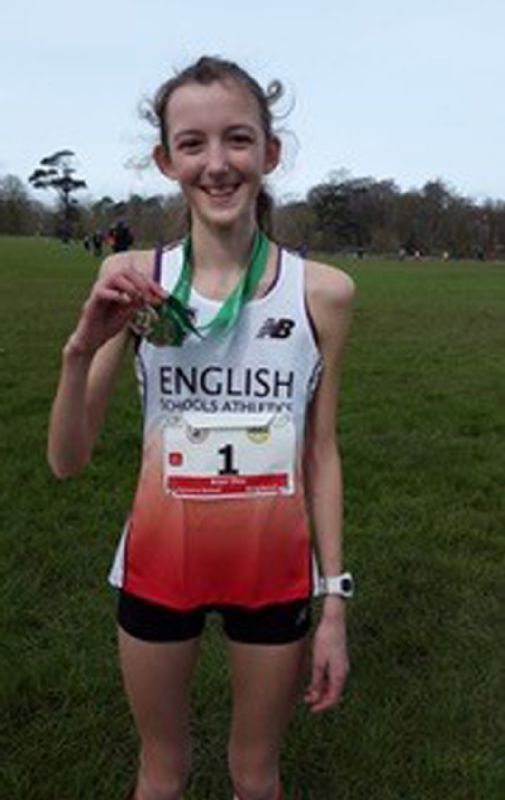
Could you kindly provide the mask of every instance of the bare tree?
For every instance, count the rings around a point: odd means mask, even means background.
[[[34,187],[44,189],[51,188],[57,192],[61,205],[63,218],[60,235],[64,242],[68,242],[72,233],[72,225],[77,215],[76,211],[77,201],[72,195],[78,190],[86,188],[87,184],[84,180],[74,177],[76,170],[72,165],[72,159],[76,156],[71,150],[63,149],[41,159],[40,165],[30,176],[28,180]]]
[[[33,232],[33,210],[31,202],[26,189],[21,180],[16,175],[7,175],[0,178],[0,232],[10,234],[29,234]]]

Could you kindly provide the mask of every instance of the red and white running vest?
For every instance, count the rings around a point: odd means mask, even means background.
[[[303,259],[280,248],[276,280],[265,296],[249,301],[242,309],[237,326],[225,336],[201,339],[190,334],[180,346],[154,346],[142,338],[136,354],[136,368],[144,410],[144,435],[142,464],[133,507],[124,529],[109,578],[112,584],[142,598],[179,610],[225,603],[252,608],[308,597],[312,590],[311,540],[304,493],[302,464],[306,413],[321,371],[321,361],[306,308]],[[158,261],[159,282],[169,293],[175,285],[182,265],[182,247],[165,250]],[[198,327],[206,324],[218,311],[221,303],[208,299],[192,289],[189,304]]]

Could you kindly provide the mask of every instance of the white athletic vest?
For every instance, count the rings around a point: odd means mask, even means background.
[[[310,536],[304,496],[302,463],[306,413],[321,371],[321,361],[306,308],[303,260],[296,255],[280,249],[276,280],[265,296],[250,301],[243,307],[237,326],[224,337],[199,338],[191,333],[180,346],[154,346],[142,338],[136,354],[136,369],[144,410],[144,441],[142,467],[132,512],[125,528],[110,577],[112,583],[146,599],[183,610],[201,605],[232,604],[254,607],[309,596],[311,589]],[[166,250],[158,262],[159,282],[169,292],[174,288],[182,266],[182,246]],[[221,303],[203,297],[192,288],[189,304],[197,328],[206,324],[217,312]]]

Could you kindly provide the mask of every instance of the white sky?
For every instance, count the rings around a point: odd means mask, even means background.
[[[0,174],[14,173],[25,181],[42,157],[64,147],[78,154],[79,173],[96,199],[107,193],[117,199],[133,192],[144,194],[172,192],[172,186],[152,169],[140,175],[124,166],[129,158],[146,155],[154,142],[154,134],[137,116],[137,104],[168,77],[203,54],[219,55],[239,62],[264,85],[278,77],[288,90],[284,108],[295,105],[282,124],[287,130],[284,165],[270,182],[277,197],[303,196],[308,188],[325,180],[333,169],[348,168],[353,175],[395,179],[403,190],[440,176],[456,191],[475,198],[505,198],[505,173],[502,154],[505,143],[505,4],[504,0],[312,0],[302,4],[292,0],[258,0],[246,4],[230,0],[85,0],[79,4],[61,0],[15,0],[3,6],[0,36]]]

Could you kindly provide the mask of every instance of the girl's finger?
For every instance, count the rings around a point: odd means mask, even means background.
[[[322,690],[324,679],[324,670],[322,666],[314,665],[310,683],[307,689],[306,695],[311,698],[318,697]]]
[[[134,302],[140,302],[145,301],[144,287],[140,287],[126,275],[117,273],[114,277],[114,280],[107,284],[107,288],[119,291],[127,295]]]
[[[150,279],[149,284],[150,287],[154,294],[156,294],[162,298],[165,298],[168,294],[164,288],[158,283],[152,279]]]
[[[122,305],[133,305],[132,299],[128,293],[119,290],[103,288],[97,292],[95,296],[97,300],[103,301],[114,302],[118,303]]]
[[[150,293],[152,299],[158,298],[162,301],[167,296],[167,292],[162,287],[156,280],[135,267],[131,267],[128,274],[140,289],[141,289],[145,292]]]
[[[161,286],[152,278],[146,275],[138,269],[134,267],[131,267],[124,273],[132,282],[142,294],[147,294],[151,293],[162,298],[165,294]]]

